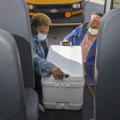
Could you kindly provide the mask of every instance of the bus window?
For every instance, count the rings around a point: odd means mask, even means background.
[[[112,9],[119,8],[120,8],[120,0],[105,0],[105,8],[104,12],[106,13]]]
[[[113,0],[112,8],[120,8],[120,0]]]

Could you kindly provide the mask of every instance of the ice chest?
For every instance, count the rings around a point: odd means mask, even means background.
[[[70,76],[69,78],[65,78],[61,81],[62,80],[56,80],[52,77],[48,78],[43,78],[42,81],[43,101],[45,108],[52,109],[58,109],[75,110],[79,110],[82,108],[83,104],[84,82],[85,84],[83,73],[82,56],[81,47],[79,46],[75,46],[71,47],[67,46],[52,45],[49,50],[47,58],[47,60],[51,62],[62,69],[63,70],[65,74],[69,74]]]

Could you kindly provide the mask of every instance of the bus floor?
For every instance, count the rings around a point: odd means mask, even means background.
[[[82,110],[78,111],[74,111],[62,110],[45,110],[44,114],[43,112],[42,118],[39,118],[39,120],[90,120],[92,118],[93,112],[93,99],[85,89],[84,96],[84,104]]]

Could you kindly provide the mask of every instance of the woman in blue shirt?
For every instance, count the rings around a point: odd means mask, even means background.
[[[91,15],[89,22],[83,24],[77,27],[69,34],[65,37],[63,43],[65,43],[69,42],[74,46],[78,46],[80,45],[82,49],[83,61],[84,65],[85,77],[86,81],[89,85],[93,85],[94,68],[95,62],[96,45],[96,38],[98,33],[98,29],[100,24],[100,20],[102,16],[102,14],[100,13],[95,13]]]
[[[55,79],[63,79],[64,75],[65,74],[61,71],[62,70],[53,64],[47,61],[46,59],[48,51],[47,40],[47,35],[49,31],[49,27],[51,23],[51,22],[50,18],[46,15],[41,13],[42,14],[37,14],[34,16],[33,17],[31,22],[32,32],[33,42],[32,40],[33,45],[32,43],[33,49],[33,56],[35,68],[35,72],[40,75],[45,76],[53,75]]]
[[[47,55],[48,51],[47,40],[47,35],[49,31],[49,27],[51,23],[51,22],[50,18],[46,15],[41,13],[39,13],[34,16],[33,17],[31,21],[32,35],[33,40],[32,38],[33,55],[34,66],[35,74],[35,87],[39,95],[41,101],[42,97],[41,99],[41,77],[43,76],[45,76],[50,77],[48,76],[53,75],[53,77],[57,80],[62,80],[64,76],[64,74],[61,69],[56,66],[50,62],[46,60]]]

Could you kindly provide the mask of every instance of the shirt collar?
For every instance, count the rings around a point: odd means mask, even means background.
[[[32,35],[34,41],[38,41],[37,35]]]

